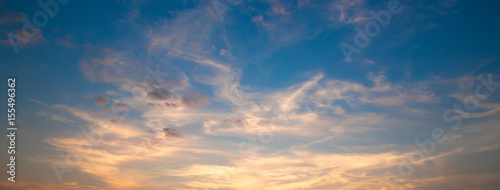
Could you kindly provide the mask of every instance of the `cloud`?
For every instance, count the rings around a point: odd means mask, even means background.
[[[189,106],[201,106],[206,105],[209,103],[209,99],[206,95],[199,92],[187,92],[183,94],[181,99],[183,104]]]
[[[44,105],[42,104],[46,104],[45,103],[38,100],[32,99],[30,98],[29,100],[36,103]]]
[[[94,103],[95,105],[102,106],[109,104],[110,100],[110,98],[108,97],[99,96],[95,98]]]
[[[82,158],[82,162],[75,166],[78,170],[97,176],[106,183],[108,188],[129,188],[142,187],[157,188],[167,185],[173,188],[186,189],[196,189],[216,187],[227,189],[253,189],[264,185],[271,188],[282,189],[358,189],[364,187],[389,188],[384,176],[385,171],[397,171],[401,158],[408,158],[414,149],[405,149],[399,152],[391,150],[394,146],[384,144],[379,146],[369,145],[365,147],[338,144],[344,140],[338,136],[315,137],[277,150],[274,144],[266,144],[271,152],[257,152],[253,157],[246,154],[235,155],[230,152],[239,152],[230,144],[228,150],[223,149],[228,146],[228,141],[211,142],[207,139],[201,139],[182,135],[180,131],[172,127],[164,127],[160,129],[161,133],[157,133],[155,128],[149,128],[138,122],[130,120],[116,121],[105,119],[97,113],[89,114],[81,110],[60,105],[56,107],[88,122],[91,130],[103,135],[102,141],[92,146],[90,141],[82,137],[49,138],[46,142],[62,151],[75,152]],[[465,173],[460,177],[452,173],[443,173],[467,168],[456,166],[447,166],[448,160],[460,155],[494,150],[499,148],[498,143],[492,144],[498,136],[498,128],[491,128],[490,122],[482,125],[463,128],[469,130],[486,130],[490,137],[477,141],[484,136],[471,136],[465,141],[447,141],[452,144],[469,146],[465,148],[449,150],[451,144],[438,144],[440,151],[424,160],[413,163],[416,171],[430,174],[423,177],[417,174],[405,179],[405,183],[395,183],[395,188],[414,189],[432,186],[445,186],[457,179],[478,175]],[[496,174],[481,174],[482,178],[463,183],[463,185],[484,184],[492,184]],[[237,125],[244,128],[256,123],[252,120],[241,120],[233,119],[224,122],[233,125]],[[311,82],[314,78],[292,89],[290,93],[304,92],[308,89],[314,89]],[[336,152],[326,151],[318,147],[327,147],[331,149],[332,145],[342,147],[347,152]],[[303,120],[317,129],[321,126],[314,124],[314,120]],[[212,160],[231,160],[226,164],[222,163],[216,164]],[[163,178],[178,179],[183,182],[168,182]],[[479,149],[484,142],[490,144]],[[142,162],[140,169],[134,166]],[[119,182],[127,178],[127,183]],[[463,150],[476,150],[467,153]],[[83,145],[91,148],[81,149]],[[358,116],[352,116],[349,120],[354,119]],[[376,150],[368,153],[367,149]],[[204,143],[210,144],[203,148]],[[475,183],[479,180],[484,183]]]
[[[19,51],[21,49],[27,48],[27,47],[39,44],[44,38],[39,28],[36,28],[34,32],[31,32],[35,34],[30,38],[29,37],[24,35],[24,32],[20,29],[13,29],[12,33],[15,35],[16,35],[23,39],[17,43],[19,44],[18,47]],[[0,44],[6,46],[12,46],[12,44],[10,40],[8,39],[4,39],[6,40],[0,40]],[[28,32],[29,33],[32,31]]]
[[[99,53],[103,58],[95,57],[87,58],[81,60],[79,65],[85,77],[89,80],[93,82],[120,83],[129,81],[134,79],[141,78],[140,74],[143,73],[144,69],[140,64],[132,59],[127,57],[126,54],[118,52],[114,50],[110,49],[102,49]]]
[[[298,0],[297,4],[298,8],[302,8],[302,7],[311,3],[311,0]]]
[[[124,103],[119,102],[115,104],[114,105],[113,107],[117,109],[131,110],[131,109],[128,105]]]
[[[328,8],[330,12],[330,21],[336,25],[351,24],[357,24],[365,21],[371,19],[371,16],[368,15],[369,10],[366,6],[367,1],[363,0],[338,0],[331,3]]]
[[[176,138],[181,137],[181,133],[177,130],[172,128],[165,127],[167,128],[163,128],[162,130],[166,138],[167,137],[172,137]]]
[[[180,12],[175,19],[162,21],[157,25],[159,26],[147,32],[147,35],[151,41],[148,49],[150,53],[158,52],[165,53],[171,56],[184,57],[197,57],[200,55],[204,55],[204,51],[211,48],[211,43],[209,40],[213,34],[215,26],[219,25],[219,20],[214,11],[213,13],[208,10],[212,10],[211,4],[200,3],[195,9]]]
[[[114,84],[116,88],[104,97],[99,96],[93,101],[97,105],[115,104],[109,109],[95,112],[63,105],[53,106],[78,120],[58,120],[94,133],[100,139],[95,143],[79,133],[65,134],[44,139],[51,149],[65,153],[76,153],[81,159],[81,163],[70,166],[75,170],[98,178],[105,184],[104,189],[164,188],[185,189],[219,188],[226,189],[256,189],[264,186],[273,189],[337,189],[388,188],[383,173],[389,169],[397,169],[400,158],[408,158],[412,150],[407,149],[412,140],[392,142],[408,137],[414,128],[421,130],[424,123],[419,115],[430,109],[410,109],[416,105],[440,104],[440,94],[434,93],[439,82],[456,84],[457,79],[413,82],[393,82],[384,72],[372,73],[357,81],[333,77],[321,72],[299,75],[295,81],[274,89],[262,89],[245,85],[242,61],[228,56],[232,45],[219,29],[220,23],[206,4],[200,3],[192,9],[179,11],[174,18],[161,19],[145,29],[149,42],[146,52],[135,52],[127,50],[100,48],[97,55],[88,55],[79,62],[82,73],[89,81]],[[446,160],[474,149],[481,153],[498,149],[498,129],[476,128],[465,128],[467,142],[451,140],[439,147],[441,151],[415,166],[420,171],[435,173],[425,178],[416,175],[395,186],[405,189],[418,188],[447,179],[463,179],[456,176],[440,176],[443,171],[455,171],[446,167]],[[296,10],[291,4],[266,1],[270,6],[263,11],[249,16],[248,20],[266,28],[263,35],[276,36],[270,40],[278,44],[272,47],[280,47],[316,35],[311,30],[314,24],[304,20],[294,21],[293,16]],[[331,21],[340,24],[355,24],[364,20],[366,1],[340,1],[332,2],[328,8],[334,13]],[[483,104],[485,111],[476,116],[498,115],[496,104]],[[252,156],[241,151],[241,142],[259,148]],[[64,163],[66,158],[64,154],[41,160]],[[134,111],[130,117],[120,117],[116,110]],[[131,20],[139,19],[140,13],[135,10],[128,15]],[[299,6],[315,6],[312,1],[300,1]],[[490,134],[481,141],[473,134],[484,133]],[[272,137],[271,143],[262,143],[265,134]],[[479,182],[490,183],[496,175],[492,175]],[[471,88],[463,79],[463,89]],[[266,27],[263,23],[274,24],[276,27]],[[420,120],[410,120],[410,115]],[[151,62],[159,62],[153,68]]]
[[[167,176],[164,168],[153,167],[149,164],[157,165],[165,164],[165,158],[174,158],[184,157],[184,161],[197,160],[212,155],[225,155],[224,151],[214,151],[204,148],[202,149],[191,146],[199,146],[199,143],[191,143],[197,139],[188,136],[184,136],[176,129],[168,127],[163,128],[160,133],[153,132],[156,130],[143,125],[139,122],[131,120],[124,120],[106,119],[106,117],[98,113],[92,113],[62,105],[56,105],[55,107],[83,120],[86,127],[85,132],[91,135],[87,137],[67,135],[63,137],[55,137],[47,138],[45,142],[60,151],[75,151],[78,155],[78,164],[69,166],[82,172],[97,176],[105,183],[105,187],[115,189],[144,187],[144,182],[147,182],[147,187],[158,188],[163,187],[166,185],[174,187],[176,183],[166,182],[162,180],[156,181],[150,176],[163,177]],[[53,159],[37,159],[41,162],[55,162],[65,164],[58,161],[60,157]],[[133,165],[146,162],[150,163],[144,168],[138,168]],[[70,172],[64,175],[67,176],[75,174]],[[172,139],[169,141],[162,141],[166,138]],[[122,182],[124,178],[128,182]],[[173,161],[166,161],[172,163],[176,163]]]
[[[51,114],[50,117],[52,119],[56,121],[58,121],[65,124],[69,124],[74,123],[74,121],[63,117],[58,115]]]
[[[147,93],[147,96],[152,99],[155,100],[165,100],[170,99],[175,97],[175,95],[171,92],[165,89],[155,89]]]
[[[0,15],[0,25],[15,24],[21,23],[23,22],[22,17],[29,18],[25,13],[20,12],[16,14],[17,13],[14,13],[6,11],[2,11],[2,13],[4,14]]]
[[[255,16],[251,19],[259,26],[266,27],[270,29],[276,29],[277,27],[277,25],[273,23],[269,22],[268,23],[265,19],[264,21],[263,15],[257,15],[259,16]]]
[[[78,47],[74,44],[74,40],[75,36],[73,35],[68,34],[63,37],[55,39],[55,43],[59,45],[71,48],[75,48]]]
[[[324,189],[328,188],[343,189],[354,189],[363,187],[380,188],[386,187],[385,181],[376,175],[380,173],[379,169],[395,165],[396,159],[401,156],[393,153],[369,154],[317,154],[306,151],[297,151],[287,154],[270,156],[260,155],[255,159],[238,159],[233,162],[234,166],[205,165],[200,164],[170,171],[172,176],[179,176],[183,177],[194,176],[193,180],[188,181],[183,183],[192,188],[217,187],[228,189],[253,189],[265,186],[274,189]]]
[[[290,13],[286,11],[285,7],[275,6],[274,8],[273,6],[273,11],[275,14],[284,15],[290,14]]]
[[[5,33],[11,32],[15,35],[19,37],[18,42],[18,49],[26,48],[40,43],[44,38],[39,28],[34,27],[34,31],[31,30],[31,28],[27,28],[27,32],[23,32],[22,28],[24,23],[23,18],[29,20],[30,18],[29,16],[22,12],[17,13],[13,13],[5,10],[2,10],[0,14],[0,26],[6,28],[10,28],[10,31],[1,31]],[[0,40],[0,45],[8,46],[12,46],[12,42],[8,39]],[[25,33],[29,34],[30,36],[25,35]],[[32,37],[31,34],[35,34]]]
[[[220,55],[224,56],[227,52],[227,50],[223,49],[220,50]]]
[[[367,77],[374,83],[374,87],[367,87],[363,84],[337,80],[333,80],[327,81],[324,87],[316,91],[311,99],[316,102],[318,107],[330,107],[328,104],[338,100],[345,100],[352,106],[369,103],[380,106],[400,106],[411,102],[432,103],[438,102],[434,94],[430,92],[425,86],[416,86],[419,84],[394,84],[388,81],[388,80],[382,72],[377,75],[371,74]]]

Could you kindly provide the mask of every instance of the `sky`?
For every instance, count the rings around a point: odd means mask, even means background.
[[[87,1],[79,0],[0,0],[0,74],[3,80],[16,77],[16,182],[8,181],[9,173],[4,173],[0,182],[0,189],[170,189],[174,190],[299,189],[500,189],[500,61],[500,24],[499,2],[491,0],[470,1],[460,0],[397,0],[379,1],[357,0],[144,0]],[[2,170],[7,171],[10,156],[7,152],[10,141],[4,136],[0,138]],[[7,105],[8,93],[0,93],[0,97]],[[4,135],[9,134],[6,121],[3,126]],[[6,105],[0,115],[7,115]]]

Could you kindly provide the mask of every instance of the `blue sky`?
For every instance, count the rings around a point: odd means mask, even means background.
[[[0,186],[10,189],[253,189],[260,188],[281,189],[499,189],[500,165],[495,158],[500,155],[499,98],[498,92],[500,77],[500,47],[498,2],[453,0],[433,1],[391,0],[387,1],[345,0],[321,1],[304,0],[284,1],[275,0],[159,1],[86,1],[72,0],[66,3],[57,2],[58,11],[25,42],[14,48],[8,34],[14,34],[25,38],[23,18],[32,21],[37,13],[47,14],[37,1],[0,1],[0,53],[2,62],[0,72],[3,77],[16,77],[19,157],[17,183],[2,181]],[[356,46],[357,27],[366,35],[366,26],[374,23],[380,28],[365,47]],[[414,142],[430,139],[441,131],[447,138],[441,142],[432,141],[436,149],[428,154]],[[381,26],[371,12],[390,14],[390,19],[386,26]],[[341,48],[343,42],[359,49],[347,59]],[[85,136],[88,132],[103,137],[96,140]],[[404,170],[404,160],[410,163],[412,170]],[[53,169],[54,164],[65,173],[61,175]],[[1,161],[6,162],[8,155],[2,152]],[[458,120],[459,128],[451,130]]]

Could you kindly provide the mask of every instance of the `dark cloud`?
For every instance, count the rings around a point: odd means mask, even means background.
[[[148,92],[147,96],[152,99],[155,100],[164,100],[173,98],[176,96],[173,93],[165,89],[155,89],[155,90]]]
[[[175,129],[166,127],[167,128],[163,128],[162,132],[163,130],[164,133],[166,137],[173,137],[177,138],[182,136],[181,135],[180,131],[179,131]]]
[[[108,97],[99,96],[94,100],[94,104],[99,106],[103,106],[109,104],[110,100],[110,98]]]
[[[114,108],[118,108],[130,110],[132,109],[126,104],[122,103],[118,102],[120,103],[116,103],[114,106]]]
[[[174,103],[167,103],[169,102],[165,103],[165,106],[170,107],[176,108],[180,106],[179,105]]]
[[[181,99],[183,104],[189,106],[200,106],[205,105],[209,103],[209,99],[207,98],[205,94],[198,92],[188,92],[183,94]]]

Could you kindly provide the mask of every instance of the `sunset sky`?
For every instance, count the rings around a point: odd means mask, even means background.
[[[0,141],[0,159],[4,173],[0,181],[0,189],[134,189],[203,190],[272,189],[286,190],[379,189],[500,189],[500,11],[500,1],[432,0],[397,0],[379,1],[357,0],[118,0],[110,1],[58,0],[5,0],[0,0],[0,74],[6,92],[8,77],[16,77],[16,120],[18,128],[16,140],[16,183],[8,181],[7,126],[7,93],[0,93],[0,99],[5,105],[0,114],[4,116],[4,134]],[[35,30],[26,29],[28,25],[35,26]]]

